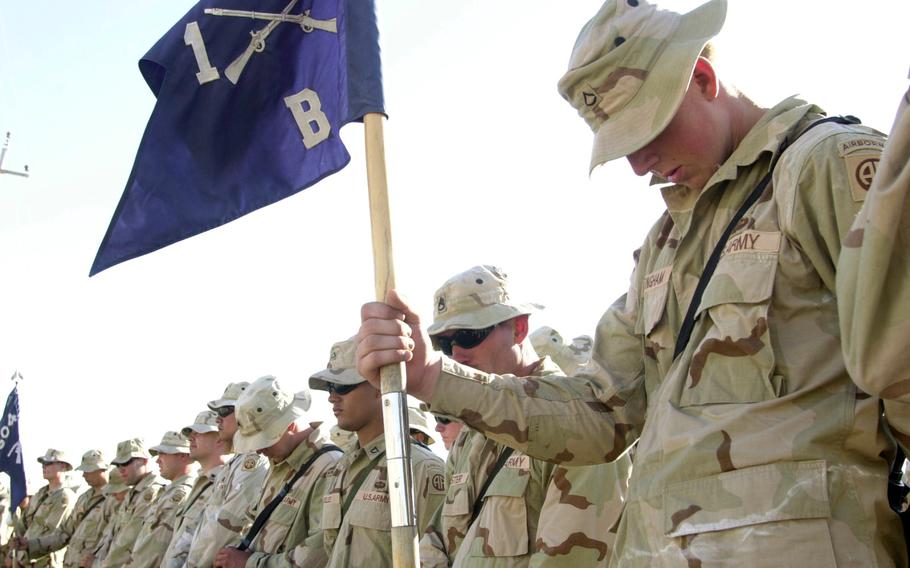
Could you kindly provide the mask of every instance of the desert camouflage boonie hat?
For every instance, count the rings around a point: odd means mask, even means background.
[[[149,452],[153,457],[160,453],[169,454],[176,454],[180,453],[189,454],[189,439],[180,432],[172,431],[167,431],[164,435],[160,444],[149,448]]]
[[[151,456],[146,448],[142,439],[138,438],[134,438],[120,442],[117,447],[117,453],[111,463],[117,466],[125,464],[134,458],[142,458],[149,459]]]
[[[250,383],[245,381],[233,382],[228,384],[221,398],[208,402],[207,406],[212,410],[228,406],[235,406],[237,401],[246,389],[249,387]]]
[[[551,327],[544,326],[537,329],[529,335],[530,342],[536,353],[542,357],[549,357],[569,376],[576,372],[590,360],[593,349],[593,339],[587,335],[575,337],[570,343],[566,343],[560,334]]]
[[[416,430],[425,434],[428,438],[427,445],[432,444],[436,441],[433,438],[433,429],[430,428],[428,420],[427,413],[419,407],[409,406],[408,409],[408,413],[409,429]]]
[[[72,464],[66,456],[63,451],[50,448],[46,452],[42,457],[37,458],[37,461],[43,465],[55,463],[64,463],[67,467],[67,471],[72,470],[73,468]]]
[[[430,335],[436,335],[452,329],[482,329],[502,322],[520,315],[528,314],[544,308],[540,304],[515,302],[509,294],[507,274],[499,268],[489,265],[481,265],[472,268],[449,279],[434,295],[434,322],[427,330]]]
[[[218,416],[216,412],[210,410],[201,412],[196,417],[193,424],[182,428],[181,433],[185,436],[189,436],[191,432],[195,432],[199,434],[214,432],[218,432],[218,426],[217,422]]]
[[[356,343],[352,337],[350,339],[333,344],[330,353],[329,360],[325,369],[314,374],[309,379],[309,387],[314,390],[328,391],[328,384],[353,385],[367,381],[357,373],[355,356],[356,348]]]
[[[257,451],[273,445],[279,440],[293,422],[304,415],[310,406],[311,400],[308,392],[294,393],[283,390],[274,376],[265,376],[253,382],[245,391],[235,405],[235,414],[237,422],[237,429],[233,440],[234,450],[241,453]]]
[[[101,450],[93,449],[84,453],[81,459],[81,464],[75,469],[85,472],[91,472],[109,469],[109,465],[106,461]]]
[[[123,492],[129,490],[129,486],[124,481],[122,476],[116,468],[109,473],[109,481],[102,489],[102,494],[106,495]]]
[[[685,14],[662,10],[644,0],[607,0],[596,15],[582,29],[573,48],[568,70],[558,83],[558,91],[581,115],[595,133],[590,169],[611,160],[626,156],[644,147],[664,130],[674,116],[686,92],[697,58],[708,41],[720,31],[726,16],[726,0],[712,0]]]

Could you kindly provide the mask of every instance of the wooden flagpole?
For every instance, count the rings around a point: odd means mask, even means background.
[[[382,404],[390,499],[393,564],[395,568],[417,568],[419,557],[409,438],[405,364],[401,363],[381,368],[381,382]],[[383,126],[384,115],[377,113],[368,113],[364,117],[367,171],[373,250],[376,300],[384,301],[389,290],[395,287],[391,234],[390,211],[388,199],[384,149]]]

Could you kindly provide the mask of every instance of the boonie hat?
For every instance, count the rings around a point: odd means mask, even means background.
[[[707,42],[719,32],[725,20],[727,0],[712,0],[685,14],[662,10],[644,0],[608,0],[582,29],[573,48],[568,70],[558,82],[558,91],[582,116],[595,134],[590,170],[608,161],[627,156],[648,144],[664,130],[674,116],[685,95],[696,61]]]
[[[249,387],[250,383],[245,381],[233,382],[228,384],[221,398],[208,402],[207,405],[212,411],[227,406],[234,406],[245,390]]]
[[[127,491],[129,487],[124,481],[122,476],[116,468],[109,473],[109,481],[102,489],[102,494],[107,495]]]
[[[149,448],[149,452],[153,457],[160,453],[169,454],[189,454],[189,439],[180,432],[172,431],[168,431],[164,435],[160,444]]]
[[[149,459],[151,456],[147,450],[142,439],[138,438],[134,438],[120,442],[117,447],[117,452],[114,459],[111,463],[117,466],[125,464],[133,458],[142,458]]]
[[[72,464],[66,456],[63,451],[51,448],[50,447],[42,457],[37,458],[37,461],[43,465],[55,463],[63,463],[67,466],[66,470],[68,471],[73,469]]]
[[[81,459],[81,464],[75,469],[85,472],[91,472],[109,469],[109,464],[107,464],[102,452],[96,449],[92,449],[84,453]]]
[[[593,348],[593,339],[587,335],[578,336],[567,344],[556,330],[550,327],[543,326],[531,333],[529,337],[532,346],[538,355],[542,357],[546,356],[551,358],[568,376],[576,372],[590,360]]]
[[[367,381],[356,370],[356,362],[355,358],[356,346],[354,339],[350,339],[333,344],[326,369],[313,374],[309,379],[309,388],[316,390],[328,391],[328,383],[342,385],[354,385]]]
[[[417,430],[425,434],[428,438],[427,444],[429,445],[434,443],[433,430],[429,427],[427,414],[421,408],[413,406],[408,406],[408,413],[409,429],[413,430]]]
[[[453,329],[481,329],[497,324],[515,317],[543,309],[542,305],[531,303],[522,303],[514,301],[509,294],[507,274],[499,268],[489,265],[480,265],[472,268],[449,279],[434,295],[434,322],[426,329],[431,336]]]
[[[216,412],[210,410],[201,412],[196,417],[193,424],[182,428],[181,433],[185,436],[189,436],[190,432],[195,432],[201,434],[213,432],[217,432],[218,430],[217,420],[218,416]]]
[[[275,444],[283,435],[294,421],[303,416],[310,406],[311,400],[309,393],[305,391],[294,394],[284,390],[272,375],[259,378],[249,386],[235,404],[235,413],[237,421],[237,429],[233,441],[235,451],[243,453],[257,451]]]

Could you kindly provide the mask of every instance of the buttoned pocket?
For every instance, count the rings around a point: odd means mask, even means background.
[[[470,497],[467,489],[467,485],[451,485],[448,493],[442,506],[441,515],[445,517],[453,517],[469,515],[471,510]]]
[[[667,537],[679,538],[680,554],[698,558],[705,564],[736,564],[741,560],[752,566],[835,566],[833,546],[827,520],[831,515],[828,497],[826,462],[822,460],[783,462],[751,467],[668,485],[663,494],[664,530]]]
[[[775,375],[775,361],[768,315],[777,267],[781,235],[775,232],[743,231],[731,237],[698,306],[693,337],[701,337],[692,354],[687,379],[680,396],[680,406],[761,402],[782,395],[783,378]]]
[[[376,491],[372,488],[368,490],[361,490],[355,498],[348,512],[350,525],[378,531],[391,531],[391,517],[388,493]]]
[[[323,497],[322,508],[321,529],[338,530],[341,524],[341,504],[339,494],[334,489]]]
[[[517,453],[512,455],[490,484],[485,495],[483,506],[472,530],[474,537],[471,547],[471,556],[484,557],[509,557],[529,554],[529,538],[527,524],[527,506],[525,500],[525,495],[530,478],[530,457]]]

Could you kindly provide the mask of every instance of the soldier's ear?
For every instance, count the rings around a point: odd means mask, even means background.
[[[719,82],[714,67],[709,60],[703,57],[699,57],[694,67],[690,89],[697,88],[703,97],[708,100],[716,99],[719,93]]]
[[[513,319],[513,330],[515,343],[518,344],[522,342],[527,338],[529,331],[529,315],[526,314],[518,316]]]

